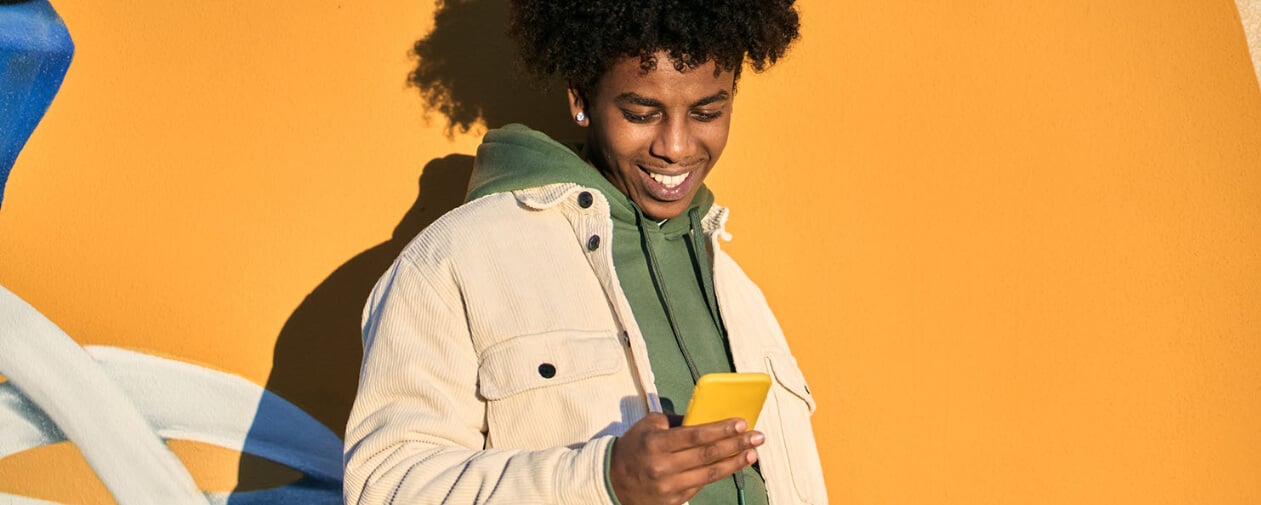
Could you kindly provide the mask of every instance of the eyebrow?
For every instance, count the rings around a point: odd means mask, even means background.
[[[628,92],[617,96],[614,102],[623,103],[628,103],[645,107],[664,108],[664,103],[658,100],[640,95],[633,92]],[[714,94],[703,98],[691,104],[690,108],[700,107],[718,102],[727,100],[731,94],[725,90],[721,90]]]

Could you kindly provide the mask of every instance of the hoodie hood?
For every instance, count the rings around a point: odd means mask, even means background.
[[[601,191],[609,202],[614,221],[636,223],[639,212],[633,202],[579,155],[581,144],[569,146],[556,141],[545,134],[519,124],[510,124],[501,128],[488,131],[478,149],[470,179],[466,202],[488,195],[560,183],[571,183]],[[703,184],[692,202],[692,208],[697,208],[702,217],[713,203],[713,195]],[[686,219],[671,219],[679,225],[689,227]]]

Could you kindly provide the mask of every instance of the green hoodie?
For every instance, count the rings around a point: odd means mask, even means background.
[[[685,413],[697,377],[706,373],[733,371],[725,336],[715,298],[709,261],[700,221],[713,204],[713,194],[702,184],[685,215],[658,224],[646,217],[634,203],[578,154],[579,150],[564,146],[542,133],[517,124],[488,132],[478,150],[469,188],[468,201],[491,194],[557,183],[572,183],[601,192],[609,202],[613,224],[612,245],[615,271],[645,340],[656,387],[666,414]],[[689,503],[696,505],[735,503],[742,487],[749,504],[767,503],[764,484],[756,468],[747,468],[740,475],[705,486]]]

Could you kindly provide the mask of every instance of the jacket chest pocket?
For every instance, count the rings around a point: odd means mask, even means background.
[[[517,337],[492,345],[483,352],[478,372],[479,393],[487,402],[487,447],[518,448],[545,448],[584,442],[620,420],[620,400],[629,381],[628,374],[616,373],[625,369],[626,355],[615,332],[555,331]]]
[[[765,356],[765,366],[774,379],[768,401],[774,404],[771,413],[779,418],[779,433],[772,435],[768,433],[768,445],[774,441],[775,445],[768,448],[781,462],[781,469],[786,467],[791,475],[786,479],[782,476],[768,475],[767,478],[780,480],[774,485],[781,486],[791,479],[793,491],[801,502],[820,504],[827,503],[821,465],[816,444],[809,420],[816,406],[802,373],[793,357],[785,351],[772,351]]]

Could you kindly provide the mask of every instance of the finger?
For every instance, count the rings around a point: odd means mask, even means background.
[[[634,424],[630,429],[642,429],[648,431],[654,431],[667,430],[671,427],[669,420],[665,414],[653,412],[648,414],[643,418]]]
[[[766,438],[761,432],[751,431],[737,436],[725,438],[712,443],[677,452],[673,455],[671,464],[680,470],[689,470],[710,465],[746,450],[752,449],[763,444]]]
[[[762,433],[754,431],[723,439],[709,444],[677,452],[660,454],[655,460],[650,471],[652,479],[658,479],[713,464],[737,454],[761,445],[765,441],[765,437]]]
[[[726,420],[694,426],[675,428],[660,434],[660,449],[665,452],[677,452],[713,443],[719,440],[738,436],[747,429],[747,423],[741,419],[728,419]]]
[[[648,450],[654,452],[665,452],[664,448],[667,444],[661,440],[661,436],[669,431],[669,422],[666,416],[660,413],[649,413],[629,428],[620,438],[635,440],[633,444],[639,450]]]
[[[731,476],[735,473],[757,461],[757,453],[753,450],[746,450],[722,459],[712,464],[688,470],[677,475],[674,485],[687,489],[694,488],[698,489],[706,485]]]

